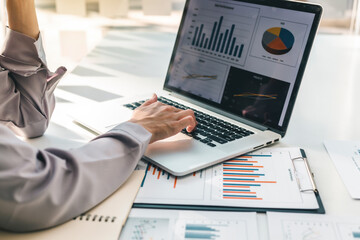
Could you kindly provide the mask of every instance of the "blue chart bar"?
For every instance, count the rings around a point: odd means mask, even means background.
[[[247,166],[253,166],[253,164],[245,163],[240,163],[226,162],[228,163],[224,163],[224,165],[232,165]]]
[[[185,239],[213,239],[219,237],[219,236],[215,234],[218,230],[212,227],[206,225],[198,224],[187,224],[185,228],[186,232],[185,233]]]
[[[210,41],[208,47],[209,50],[212,44],[215,32],[217,24],[217,22],[215,22],[213,26],[212,33],[211,34]]]
[[[250,154],[248,155],[241,155],[244,157],[272,157],[272,155],[254,155],[256,154],[252,155],[254,154]]]
[[[240,48],[239,54],[238,57],[240,58],[241,57],[244,45],[242,44]]]
[[[223,37],[223,35],[221,32],[218,44],[216,50],[216,52],[219,52],[220,46],[221,41]]]
[[[255,198],[258,196],[254,195],[229,195],[225,194],[222,196],[227,197],[238,197],[251,198]]]
[[[224,49],[228,34],[229,31],[227,29],[225,32],[225,36],[223,41],[221,49],[221,53],[223,53]]]
[[[208,38],[206,38],[204,48],[208,47],[207,46],[208,40]]]
[[[212,28],[209,26],[205,26],[202,23],[200,26],[196,26],[192,40],[191,45],[202,49],[206,49],[211,51],[215,51],[233,58],[241,58],[244,46],[243,44],[237,44],[237,39],[233,36],[236,27],[235,23],[231,25],[230,29],[225,29],[223,32],[222,30],[224,18],[225,17],[221,16],[218,21],[213,22]],[[204,28],[208,31],[203,32]]]
[[[234,55],[232,56],[236,57],[238,51],[238,47],[240,46],[236,46],[235,49]]]
[[[236,39],[237,38],[233,38],[231,45],[231,46],[230,50],[229,55],[232,55],[235,43]]]
[[[353,232],[353,237],[356,238],[360,239],[360,232]]]
[[[235,26],[236,25],[232,25],[229,35],[229,38],[226,45],[225,54],[227,54],[230,46],[230,44],[232,37]]]
[[[200,48],[202,48],[204,40],[205,34],[202,34],[200,46]]]
[[[258,171],[259,169],[245,168],[240,167],[238,168],[231,168],[225,167],[222,169],[227,170],[249,170]]]
[[[186,226],[186,230],[190,230],[203,231],[217,231],[217,230],[211,227],[205,225],[199,224],[187,224]]]
[[[222,24],[223,18],[223,16],[221,16],[219,22],[218,28],[217,28],[214,42],[212,47],[212,51],[214,51],[216,42],[217,42],[218,37],[220,29]],[[219,44],[220,42],[222,40],[219,40]]]
[[[249,179],[245,178],[247,179],[239,178],[222,178],[225,180],[233,180],[248,181],[255,181],[255,179]]]
[[[224,188],[223,191],[229,191],[244,192],[250,192],[250,190],[248,189],[228,189]]]
[[[218,237],[217,235],[210,233],[204,233],[190,232],[186,232],[185,234],[185,238],[188,239],[214,239],[214,237]]]
[[[202,36],[203,26],[205,25],[201,24],[199,33],[198,38],[196,42],[196,46],[200,45],[199,44],[201,34]]]
[[[193,40],[192,43],[192,45],[195,45],[195,43],[198,31],[198,27],[196,27]]]
[[[150,163],[148,163],[146,169],[144,177],[141,184],[141,187],[145,186],[144,185],[148,170],[150,166]]]

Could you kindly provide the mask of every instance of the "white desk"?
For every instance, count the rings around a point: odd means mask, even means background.
[[[360,80],[360,38],[353,36],[319,35],[316,40],[301,87],[286,136],[276,147],[287,146],[298,146],[305,149],[322,199],[326,210],[327,214],[342,216],[360,216],[360,201],[351,199],[323,145],[323,141],[327,139],[360,140],[360,114],[356,105],[360,102]],[[80,65],[79,69],[74,70],[82,75],[70,74],[62,81],[61,85],[88,85],[124,96],[154,91],[161,89],[167,69],[175,38],[175,33],[160,32],[156,29],[140,29],[112,31],[100,44]],[[65,116],[66,108],[72,103],[60,103],[54,115],[53,121],[44,137],[28,141],[40,147],[75,147],[80,145],[91,138],[90,134],[72,123]],[[259,214],[258,222],[261,239],[267,239],[267,228],[265,214]],[[76,102],[93,102],[80,98],[74,98]],[[86,76],[86,71],[96,73],[96,77]],[[57,91],[59,96],[67,95],[61,91]]]

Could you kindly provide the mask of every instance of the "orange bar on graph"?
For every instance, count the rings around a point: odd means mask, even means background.
[[[155,175],[156,170],[156,166],[155,168],[154,166],[153,175]]]
[[[247,192],[233,191],[223,191],[223,193],[234,193],[249,194],[256,194],[256,192]]]
[[[230,161],[226,161],[224,164],[233,162],[242,163],[258,163],[258,161],[249,161],[235,160],[228,160]]]
[[[253,198],[239,197],[222,197],[225,199],[239,199],[254,200],[264,200],[261,198]]]
[[[254,183],[278,183],[275,181],[255,181],[239,180],[222,180],[225,182],[239,182]]]
[[[175,177],[174,184],[174,188],[176,188],[177,181],[177,177]]]
[[[254,178],[258,178],[261,176],[256,176],[242,175],[241,174],[237,175],[228,174],[224,173],[223,176],[234,177],[243,177]]]
[[[239,186],[227,185],[223,185],[223,187],[227,187],[236,188],[250,188],[250,186]]]
[[[194,177],[196,174],[196,172],[194,172],[193,175]]]
[[[254,172],[254,170],[229,170],[225,169],[222,171],[227,172]]]
[[[161,170],[160,169],[158,175],[157,179],[159,179],[161,174]]]
[[[263,168],[263,166],[252,166],[242,165],[244,166],[238,165],[224,164],[224,166],[229,167],[231,166],[232,167],[249,168]]]
[[[149,165],[148,170],[149,172],[151,169],[151,165]]]

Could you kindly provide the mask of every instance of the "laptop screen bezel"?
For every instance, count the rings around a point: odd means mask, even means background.
[[[290,99],[282,126],[269,126],[248,118],[239,115],[233,112],[223,109],[221,104],[211,101],[185,91],[171,86],[168,84],[176,53],[181,37],[181,33],[186,17],[190,1],[196,1],[194,0],[187,0],[184,9],[183,14],[177,35],[164,84],[163,88],[168,91],[173,92],[191,99],[204,103],[221,110],[237,116],[238,118],[243,119],[255,125],[260,125],[279,134],[283,137],[286,132],[295,103],[301,82],[314,40],[320,21],[322,11],[322,7],[319,5],[300,2],[287,1],[259,0],[234,0],[234,1],[280,8],[304,12],[312,13],[314,14],[314,18],[309,35],[301,61],[294,85],[290,98]]]

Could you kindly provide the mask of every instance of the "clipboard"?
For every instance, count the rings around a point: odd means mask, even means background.
[[[301,156],[290,159],[296,171],[295,164],[298,161],[303,161],[306,169],[307,174],[309,177],[311,187],[307,188],[301,188],[298,177],[296,180],[299,186],[300,192],[313,192],[315,196],[318,207],[314,209],[294,208],[284,208],[280,207],[274,208],[260,207],[262,208],[252,207],[226,206],[211,205],[191,204],[170,204],[152,203],[148,203],[134,202],[133,208],[145,208],[166,209],[189,210],[219,211],[229,211],[250,212],[248,211],[255,212],[264,213],[268,211],[283,212],[308,213],[325,214],[325,209],[321,199],[320,194],[318,190],[314,179],[314,175],[311,170],[309,164],[306,154],[304,150],[298,148],[300,152]]]

